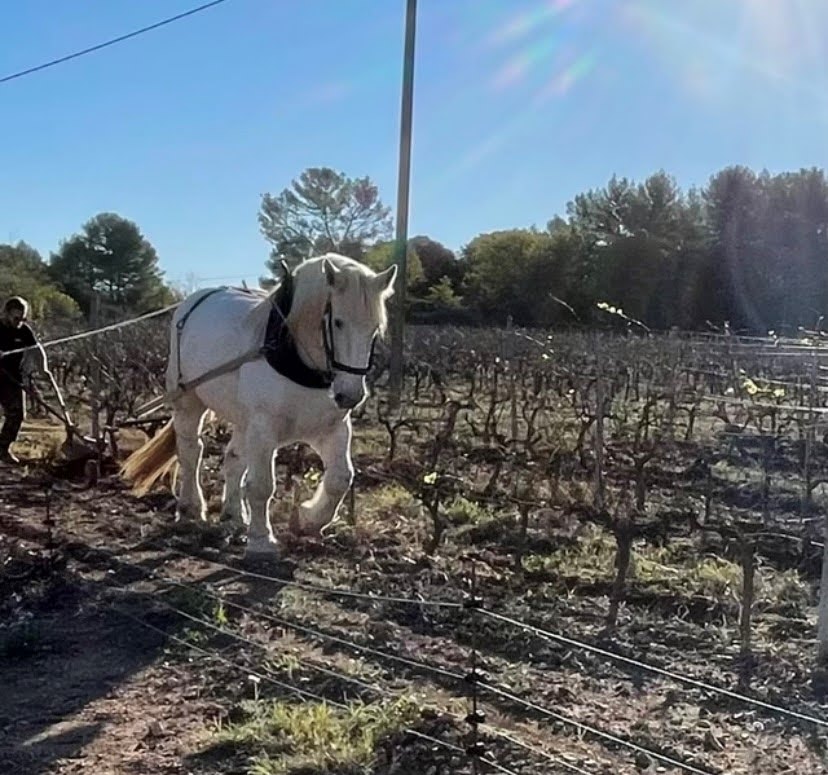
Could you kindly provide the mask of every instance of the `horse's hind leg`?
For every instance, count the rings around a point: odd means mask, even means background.
[[[174,424],[177,442],[177,450],[180,468],[180,486],[176,514],[176,518],[180,520],[192,519],[206,521],[206,509],[200,482],[200,469],[203,453],[203,443],[200,436],[206,407],[194,394],[189,393],[177,400],[174,407]]]
[[[249,516],[245,517],[244,510],[242,506],[241,481],[246,467],[244,452],[244,432],[238,425],[234,425],[232,436],[225,452],[223,463],[224,484],[221,519],[238,523],[249,522]]]

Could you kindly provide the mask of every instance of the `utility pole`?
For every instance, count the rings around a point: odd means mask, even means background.
[[[417,0],[406,0],[405,45],[404,52],[399,159],[394,260],[397,267],[397,273],[391,324],[391,350],[389,368],[389,405],[392,410],[399,407],[403,380],[403,357],[407,279],[407,245],[412,127],[416,16]]]

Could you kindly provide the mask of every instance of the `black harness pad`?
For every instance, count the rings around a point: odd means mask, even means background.
[[[295,340],[285,322],[291,310],[293,299],[293,277],[287,272],[272,298],[272,308],[269,314],[262,353],[268,363],[275,371],[301,386],[313,389],[328,389],[332,383],[332,377],[329,373],[312,368],[305,364],[298,351]]]

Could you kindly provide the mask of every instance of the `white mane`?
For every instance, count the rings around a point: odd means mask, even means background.
[[[304,261],[293,271],[294,295],[287,323],[294,336],[300,336],[308,330],[318,330],[328,296],[331,291],[324,268],[324,262],[328,261],[342,273],[343,283],[341,297],[354,304],[362,305],[362,315],[366,313],[375,321],[381,335],[385,333],[387,326],[387,315],[385,301],[390,294],[373,282],[378,275],[363,263],[337,253],[328,253]],[[256,333],[257,340],[263,338],[272,305],[272,299],[281,287],[281,280],[250,312],[249,321]]]

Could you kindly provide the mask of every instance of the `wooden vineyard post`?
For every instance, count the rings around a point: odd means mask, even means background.
[[[605,440],[604,427],[605,399],[603,378],[599,378],[596,382],[596,411],[594,440],[595,456],[594,485],[594,496],[593,505],[597,510],[602,511],[605,505],[605,492],[603,471],[604,467],[604,444]]]
[[[807,516],[812,504],[812,459],[816,433],[817,415],[815,411],[817,399],[818,360],[816,348],[813,353],[811,370],[809,396],[809,409],[806,429],[803,468],[803,488],[801,498],[801,514],[803,519]]]
[[[740,635],[740,656],[742,663],[740,682],[743,689],[748,687],[752,657],[751,619],[755,595],[755,546],[749,537],[740,536],[740,550],[742,569],[742,590],[739,625]]]
[[[91,421],[91,430],[95,443],[94,472],[89,470],[90,479],[96,484],[100,477],[100,456],[102,448],[102,442],[100,426],[100,403],[101,381],[100,354],[97,335],[92,336],[92,362],[90,372],[91,395],[90,399]],[[90,319],[91,330],[97,329],[100,324],[101,301],[98,291],[93,291]]]

